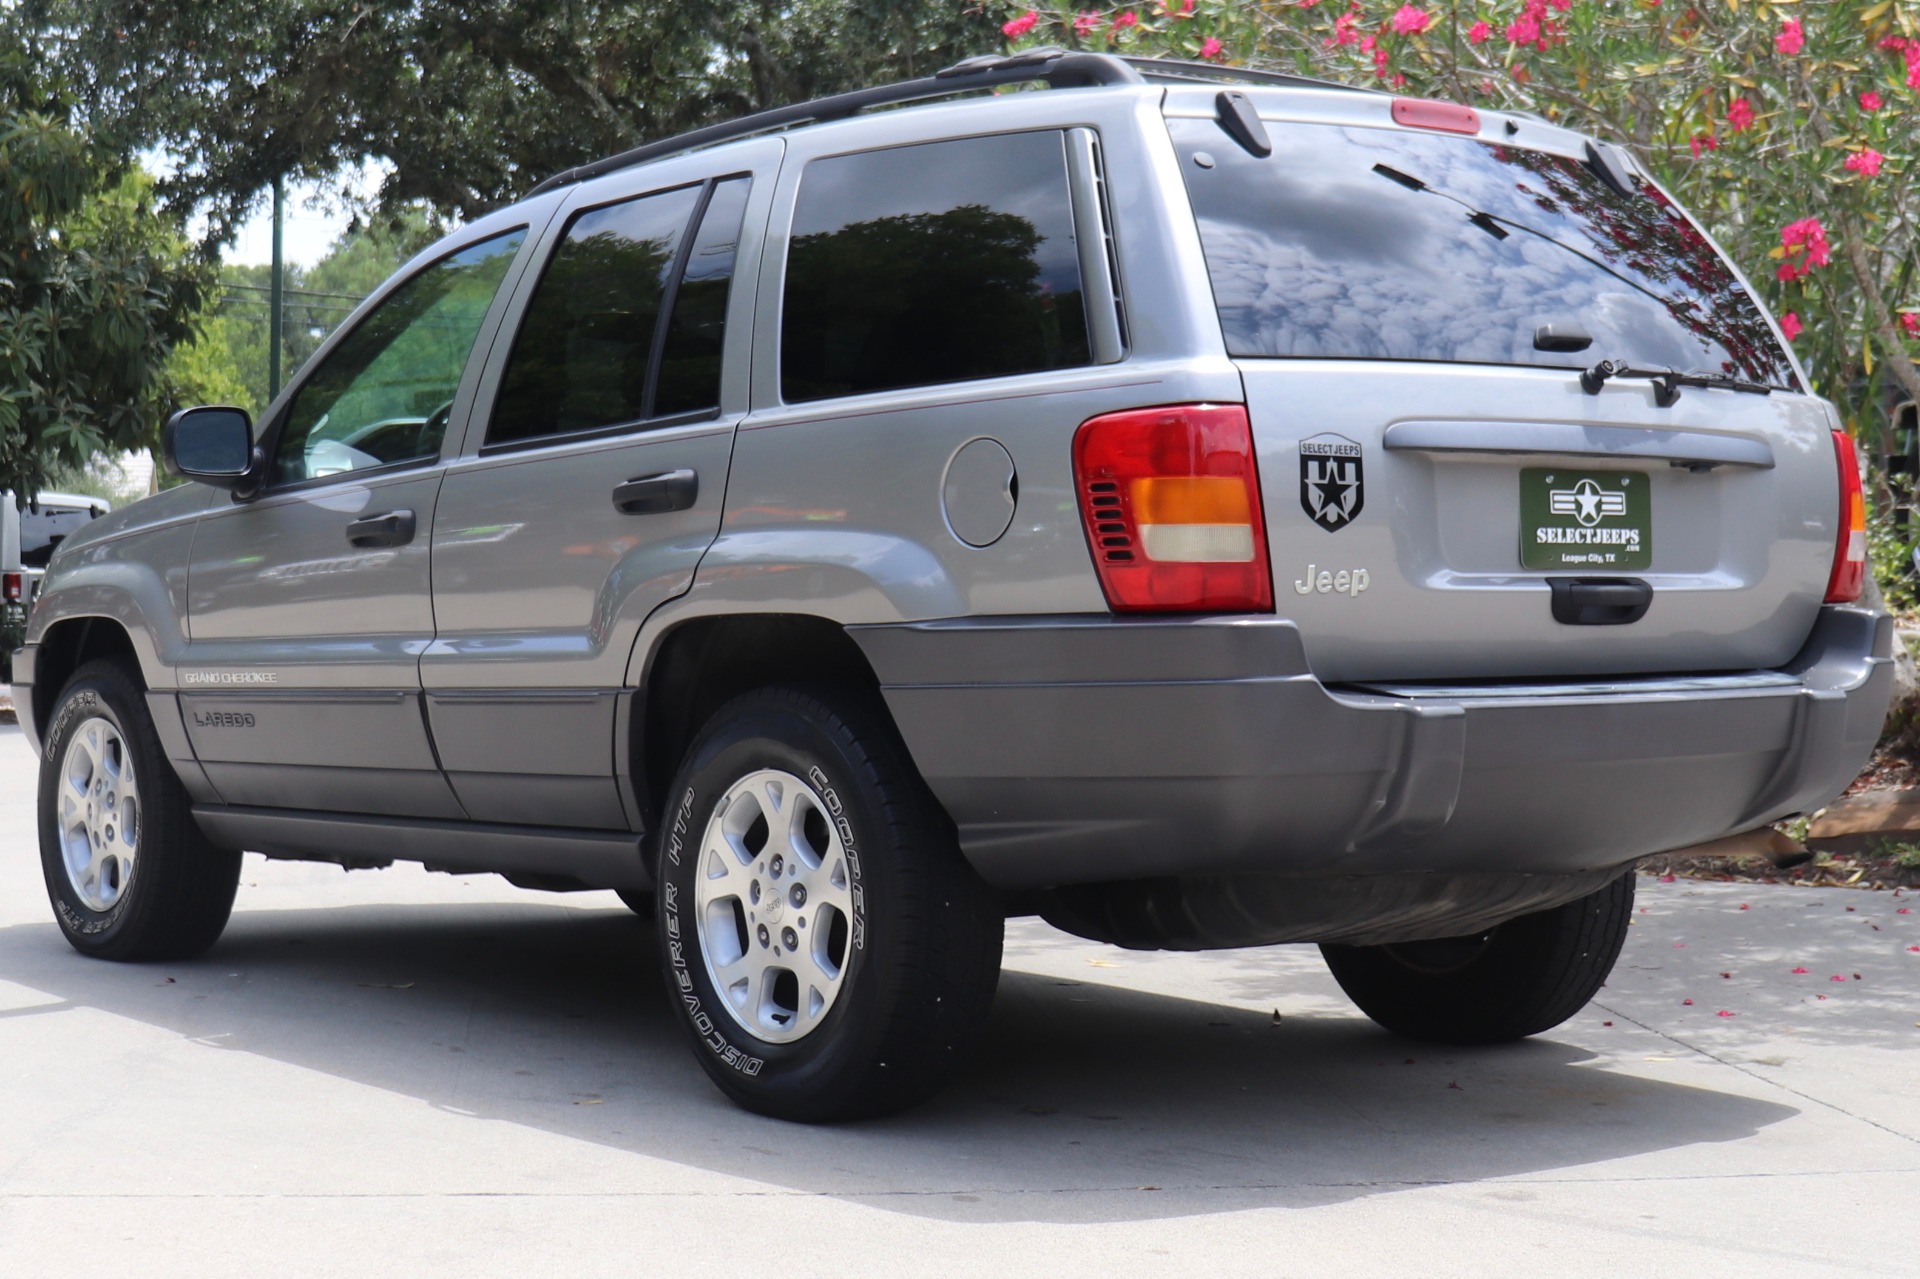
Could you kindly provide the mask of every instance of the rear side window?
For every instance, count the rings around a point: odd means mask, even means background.
[[[1270,130],[1274,154],[1256,158],[1234,143],[1212,120],[1169,120],[1195,211],[1228,350],[1236,357],[1327,357],[1580,367],[1604,358],[1689,371],[1720,372],[1785,388],[1795,386],[1792,370],[1756,303],[1701,233],[1651,185],[1634,198],[1622,196],[1579,161],[1516,147],[1422,132],[1290,122]],[[1579,353],[1536,351],[1535,329],[1546,323],[1568,323],[1593,336],[1592,345]]]
[[[780,361],[782,398],[793,402],[1086,365],[1090,356],[1062,133],[1035,132],[923,144],[814,160],[805,170],[797,198],[785,282]]]

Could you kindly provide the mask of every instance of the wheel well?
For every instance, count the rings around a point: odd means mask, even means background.
[[[119,622],[99,617],[68,618],[50,627],[40,640],[34,668],[33,709],[36,724],[44,725],[50,717],[55,701],[73,673],[82,665],[92,660],[114,660],[124,667],[137,684],[144,688],[144,678],[131,636]]]
[[[878,691],[879,682],[863,653],[841,625],[822,618],[802,615],[747,615],[697,619],[676,627],[661,640],[645,677],[642,713],[636,717],[636,780],[648,828],[652,830],[673,774],[698,728],[725,702],[756,687],[785,682],[843,685]]]

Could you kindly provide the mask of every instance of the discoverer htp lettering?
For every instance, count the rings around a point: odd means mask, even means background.
[[[667,937],[668,959],[675,988],[691,1022],[705,1045],[724,1062],[749,1077],[757,1076],[764,1067],[764,1060],[732,1045],[722,1034],[695,991],[686,956],[685,933],[681,920],[677,886],[668,875],[662,874],[661,879],[663,922]],[[665,853],[668,863],[676,869],[681,863],[681,856],[695,801],[694,791],[689,787],[677,809],[668,835]]]

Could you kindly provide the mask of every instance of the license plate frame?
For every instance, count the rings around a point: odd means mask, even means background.
[[[1591,574],[1644,570],[1651,567],[1653,546],[1651,477],[1644,472],[1564,467],[1528,467],[1519,471],[1520,561],[1526,569]]]

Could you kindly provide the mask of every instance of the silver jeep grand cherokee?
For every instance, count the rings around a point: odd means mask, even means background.
[[[1050,51],[965,62],[938,76],[752,116],[566,172],[419,255],[345,323],[254,428],[237,409],[186,409],[167,425],[168,462],[197,481],[93,522],[60,546],[15,668],[23,724],[43,753],[39,839],[52,904],[72,945],[106,959],[182,958],[212,946],[230,913],[242,850],[363,867],[404,859],[548,890],[610,888],[655,917],[665,980],[707,1073],[742,1106],[800,1120],[886,1113],[931,1095],[981,1031],[1011,913],[1128,947],[1194,949],[1315,941],[1358,1006],[1396,1033],[1453,1042],[1503,1041],[1555,1027],[1600,986],[1627,932],[1636,857],[1752,829],[1834,797],[1868,756],[1890,689],[1888,618],[1861,605],[1864,511],[1853,451],[1736,270],[1626,153],[1538,119],[1247,72]],[[1053,91],[963,96],[1019,83]]]

